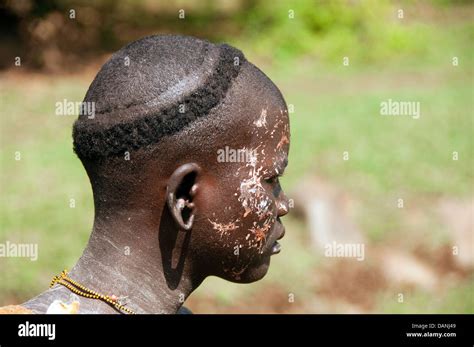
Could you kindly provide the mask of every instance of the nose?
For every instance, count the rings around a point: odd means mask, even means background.
[[[286,215],[289,211],[289,201],[286,195],[282,192],[281,193],[279,199],[277,203],[277,207],[278,211],[277,210],[278,217],[281,217]]]

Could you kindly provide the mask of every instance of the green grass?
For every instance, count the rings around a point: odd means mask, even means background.
[[[285,181],[290,187],[297,182],[302,172],[310,171],[332,181],[357,196],[363,197],[366,209],[364,215],[370,215],[369,224],[383,232],[390,206],[395,210],[397,197],[402,197],[408,206],[417,205],[419,196],[435,198],[443,195],[456,196],[469,196],[472,192],[473,173],[472,168],[472,86],[468,76],[472,74],[472,70],[464,71],[447,66],[440,70],[427,71],[426,75],[440,77],[436,84],[412,86],[395,88],[383,86],[383,81],[400,78],[397,72],[385,74],[376,88],[364,86],[364,76],[357,76],[355,82],[343,75],[332,76],[342,84],[349,84],[344,91],[338,91],[336,86],[311,98],[305,94],[290,90],[287,94],[288,102],[294,104],[296,112],[291,117],[292,138],[288,174]],[[380,102],[388,99],[420,101],[421,107],[421,117],[417,120],[407,116],[381,116],[379,112]],[[459,161],[452,161],[453,150],[459,152]],[[348,161],[343,160],[343,151],[348,151],[350,156]]]
[[[397,300],[397,293],[390,296],[384,295],[379,298],[379,302],[380,312],[385,313],[397,313],[401,314],[408,313],[433,314],[431,313],[443,314],[462,313],[469,314],[474,312],[474,299],[473,295],[474,289],[474,283],[472,280],[465,284],[447,289],[441,292],[432,293],[417,291],[411,292],[404,295],[404,302],[400,304]]]
[[[23,81],[18,81],[8,86],[2,84],[1,91],[3,108],[0,165],[2,170],[0,236],[1,242],[38,243],[39,253],[38,260],[34,262],[19,258],[4,258],[0,260],[1,297],[23,299],[45,289],[51,273],[60,271],[61,267],[71,267],[77,259],[87,240],[93,214],[92,196],[86,175],[80,163],[71,151],[71,127],[73,117],[55,115],[55,102],[64,98],[71,100],[81,100],[87,83],[62,78],[50,84],[44,81],[28,84]],[[21,154],[21,160],[15,160],[16,152]],[[75,208],[70,207],[71,198],[75,200]]]

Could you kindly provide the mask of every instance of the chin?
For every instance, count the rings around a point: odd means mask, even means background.
[[[239,278],[225,278],[235,283],[250,283],[255,282],[263,278],[267,274],[270,264],[270,256],[268,256],[263,259],[259,259],[259,264],[252,264],[241,274]]]

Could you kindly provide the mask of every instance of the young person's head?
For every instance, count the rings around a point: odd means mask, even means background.
[[[115,226],[117,240],[121,239],[121,224],[129,223],[137,243],[146,249],[149,245],[139,240],[157,240],[161,251],[156,256],[168,262],[179,238],[185,239],[180,249],[196,274],[203,278],[212,274],[234,282],[250,282],[262,278],[267,272],[271,255],[279,251],[277,240],[283,236],[284,230],[279,218],[288,212],[288,202],[281,189],[278,179],[286,166],[290,139],[288,114],[284,99],[276,86],[257,68],[246,60],[241,52],[227,45],[217,45],[195,38],[180,36],[151,36],[134,42],[117,52],[102,68],[89,88],[84,101],[95,105],[95,113],[82,113],[73,127],[74,149],[86,169],[93,189],[95,208],[95,232],[99,233],[103,224],[119,222]]]

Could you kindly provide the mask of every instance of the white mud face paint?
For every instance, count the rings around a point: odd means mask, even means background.
[[[225,233],[225,235],[229,235],[231,231],[232,231],[239,228],[240,227],[236,224],[241,220],[238,219],[232,222],[230,222],[225,224],[223,223],[219,223],[215,221],[208,219],[211,224],[213,225],[213,229],[219,232],[221,238]]]
[[[248,243],[248,248],[257,248],[259,253],[262,254],[263,252],[263,246],[264,246],[269,232],[275,220],[273,217],[268,217],[265,221],[260,227],[255,221],[252,226],[249,230],[254,236],[253,240],[249,238]]]
[[[248,249],[257,248],[261,255],[266,241],[267,235],[275,221],[272,207],[273,201],[263,186],[262,182],[265,172],[262,166],[257,168],[257,158],[258,154],[256,154],[255,159],[247,164],[245,169],[248,169],[248,177],[242,180],[238,191],[239,195],[238,199],[244,209],[244,218],[252,213],[258,218],[258,222],[254,220],[252,227],[248,229],[250,233],[246,237],[246,244]],[[253,153],[259,153],[256,149]]]
[[[232,242],[225,246],[232,247],[233,252],[226,261],[222,261],[223,271],[238,281],[244,273],[260,254],[264,253],[273,227],[276,222],[277,217],[273,187],[266,183],[266,179],[271,179],[280,175],[279,164],[272,168],[264,166],[285,161],[286,156],[285,145],[289,144],[289,127],[285,119],[288,111],[282,110],[271,120],[270,114],[267,113],[267,108],[262,108],[259,116],[248,124],[254,138],[254,145],[247,149],[247,153],[251,153],[250,158],[241,164],[234,175],[240,179],[234,195],[243,209],[243,213],[235,220],[221,223],[216,220],[208,219],[212,226],[221,236],[230,236],[234,232],[238,233],[231,239],[226,240]]]
[[[254,123],[253,124],[259,128],[262,127],[266,127],[267,125],[266,116],[267,118],[267,111],[266,109],[262,109],[261,113],[258,119],[254,121]]]
[[[259,219],[264,219],[268,212],[272,202],[261,183],[264,172],[263,167],[257,167],[258,150],[259,146],[251,151],[254,153],[253,158],[246,165],[244,169],[248,169],[248,177],[241,181],[238,191],[239,195],[238,199],[244,209],[244,218],[248,216],[252,211],[257,215]]]

